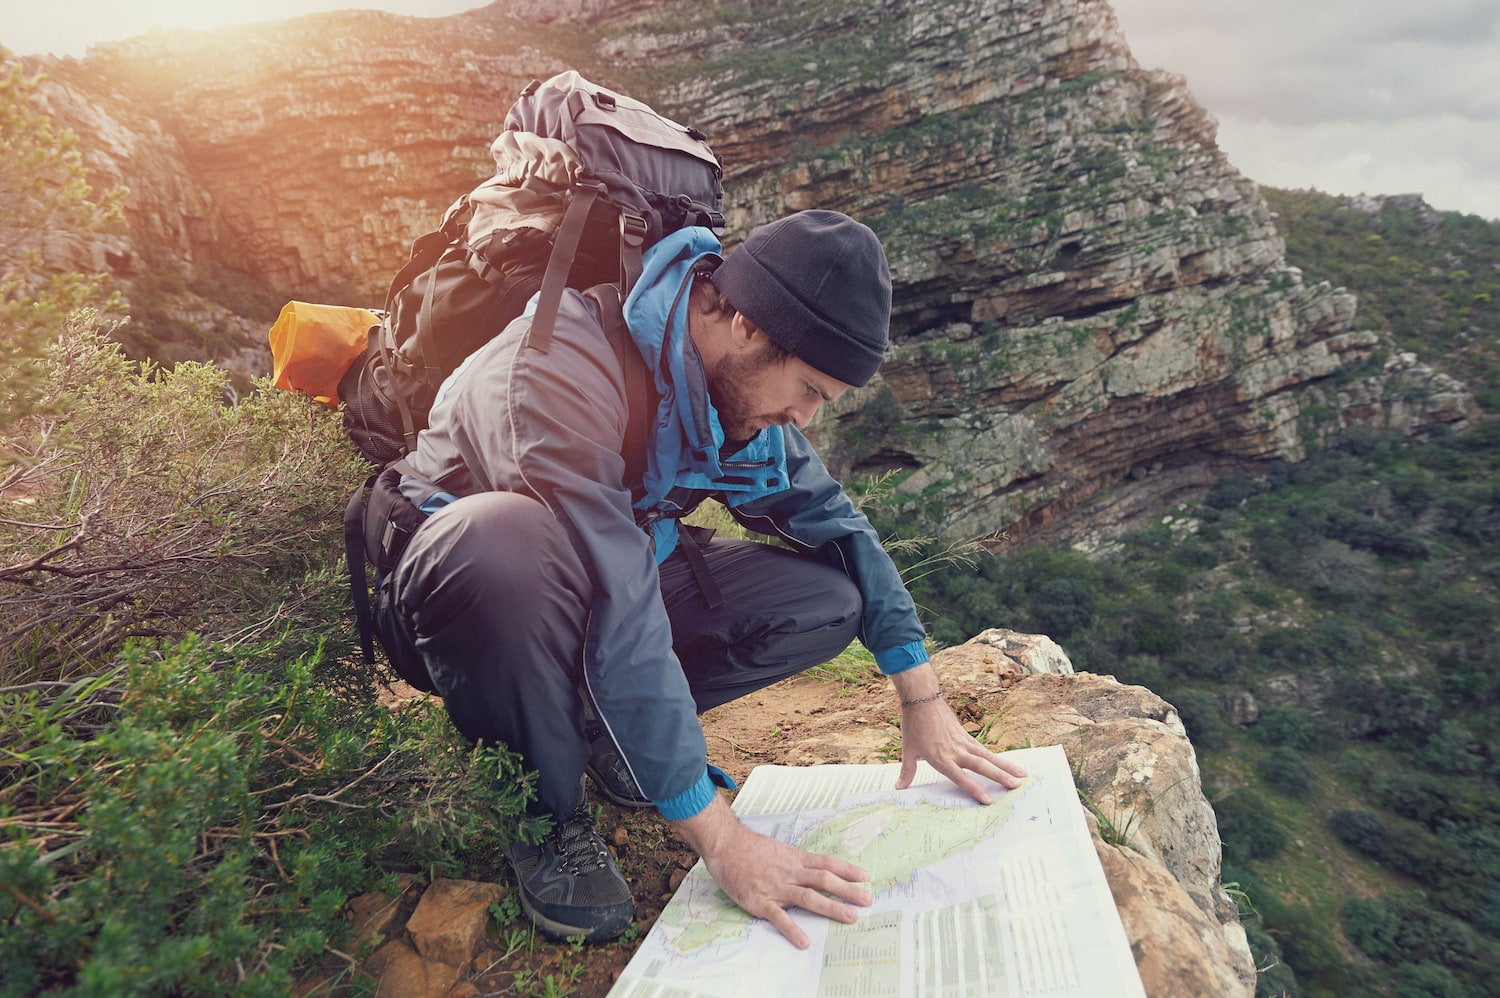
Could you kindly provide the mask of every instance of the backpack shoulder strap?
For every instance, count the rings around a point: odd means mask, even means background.
[[[602,284],[589,289],[586,294],[599,305],[601,321],[606,337],[620,362],[625,377],[625,391],[629,409],[622,453],[626,466],[626,481],[634,494],[639,490],[646,471],[649,440],[649,427],[659,400],[645,360],[634,343],[623,315],[621,290],[614,284]]]

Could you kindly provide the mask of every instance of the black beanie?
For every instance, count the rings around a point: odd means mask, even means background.
[[[884,360],[890,318],[891,284],[888,265],[878,238],[868,227],[839,212],[809,209],[759,227],[715,271],[711,280],[727,301],[777,343],[825,375],[855,387],[867,384]]]

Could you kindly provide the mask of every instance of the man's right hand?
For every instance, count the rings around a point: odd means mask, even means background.
[[[702,857],[710,874],[725,893],[750,915],[767,919],[786,939],[799,949],[807,949],[812,941],[787,912],[792,907],[846,923],[855,922],[858,913],[850,905],[866,906],[873,900],[865,884],[870,876],[854,864],[829,856],[807,852],[753,831],[739,821],[722,798],[717,795],[709,806],[693,817],[672,824]]]

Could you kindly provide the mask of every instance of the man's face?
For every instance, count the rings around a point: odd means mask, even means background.
[[[739,441],[748,440],[768,426],[791,424],[802,430],[809,423],[822,403],[839,398],[850,386],[825,375],[793,355],[781,353],[760,334],[756,345],[724,354],[706,375],[711,402],[717,411],[727,439]]]

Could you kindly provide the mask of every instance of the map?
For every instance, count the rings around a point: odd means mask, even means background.
[[[689,873],[610,992],[611,998],[677,998],[779,995],[830,998],[929,996],[1145,998],[1131,952],[1085,825],[1064,752],[1056,746],[1006,753],[1031,774],[1015,791],[996,790],[994,804],[981,806],[924,764],[911,789],[893,790],[900,764],[860,766],[756,767],[735,800],[734,810],[748,826],[802,848],[845,858],[868,871],[874,902],[849,926],[796,911],[792,915],[815,941],[809,950],[797,951],[767,923],[743,913],[715,884],[700,861]]]

